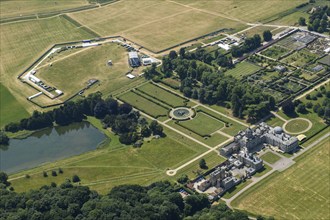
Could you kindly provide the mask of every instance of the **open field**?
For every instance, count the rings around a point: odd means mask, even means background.
[[[1,1],[0,4],[0,18],[21,16],[39,13],[51,12],[56,11],[61,11],[59,10],[74,8],[83,6],[88,5],[88,1],[84,0],[55,0],[57,1],[51,0],[28,0],[30,1],[22,0],[10,0],[8,1]]]
[[[226,75],[230,75],[234,77],[234,78],[241,79],[245,76],[251,75],[261,69],[257,66],[251,63],[244,61],[246,62],[241,62],[237,64],[236,65],[234,68],[229,70],[225,72]]]
[[[46,65],[37,70],[37,77],[38,77],[47,84],[51,85],[64,92],[64,95],[60,97],[61,100],[65,100],[81,90],[83,88],[87,86],[88,79],[95,79],[100,81],[85,92],[91,93],[98,91],[107,94],[120,88],[132,82],[132,80],[127,78],[125,74],[130,70],[127,60],[127,53],[124,48],[119,45],[111,43],[107,43],[100,46],[83,49],[72,49],[72,54],[76,52],[76,54],[58,61],[52,59],[52,66]],[[107,64],[107,60],[112,60],[113,64],[110,68]]]
[[[143,86],[137,88],[138,91],[141,91],[151,97],[161,101],[162,102],[173,107],[185,106],[188,101],[188,100],[175,94],[165,90],[151,83],[149,83],[142,85]]]
[[[61,17],[58,16],[53,18],[7,24],[1,24],[0,27],[1,34],[0,45],[0,53],[1,65],[0,63],[1,80],[2,84],[6,86],[12,93],[15,97],[29,112],[36,108],[26,100],[26,97],[38,92],[28,86],[24,86],[17,78],[18,75],[41,55],[54,43],[90,38],[92,36],[81,29],[77,29],[74,25]]]
[[[232,205],[236,208],[246,210],[253,213],[257,213],[262,215],[273,216],[277,219],[330,219],[330,204],[329,200],[330,196],[329,169],[329,142],[325,139],[324,141],[311,149],[296,160],[297,163],[288,169],[281,173],[276,173],[271,175],[256,185],[252,187],[243,194],[233,201]]]
[[[241,28],[243,25],[239,22],[227,19],[225,17],[205,12],[173,2],[157,0],[155,1],[134,1],[134,7],[132,7],[132,1],[123,1],[98,9],[68,14],[74,19],[90,28],[101,35],[122,35],[152,50],[158,51],[174,45],[200,36],[211,32],[225,28]]]
[[[277,161],[281,159],[279,156],[271,152],[269,152],[265,153],[265,154],[261,156],[261,159],[271,164],[273,164],[277,162]]]
[[[224,123],[213,117],[201,112],[198,112],[196,116],[191,120],[189,120],[178,122],[179,124],[180,125],[192,131],[201,136],[211,135],[214,132],[224,127]]]
[[[77,156],[41,166],[30,170],[21,172],[10,176],[10,178],[19,177],[27,173],[32,177],[28,179],[23,177],[11,181],[15,191],[19,192],[38,188],[45,184],[49,184],[52,182],[61,183],[67,178],[71,178],[73,174],[78,174],[82,181],[82,185],[87,185],[96,190],[102,193],[106,193],[114,186],[127,183],[147,185],[154,181],[166,178],[170,178],[165,174],[166,168],[175,168],[190,159],[205,151],[206,149],[178,134],[165,128],[165,132],[168,137],[147,142],[140,148],[134,148],[123,145],[119,143],[118,138],[107,130],[103,130],[107,136],[111,138],[109,146]],[[50,174],[50,170],[58,170],[59,166],[65,172],[53,178]],[[102,126],[99,120],[92,118],[88,120],[101,129]],[[43,169],[47,171],[49,175],[46,179],[42,174]],[[170,156],[165,160],[160,160],[164,154]]]
[[[256,34],[260,34],[258,35],[262,36],[264,31],[269,30],[271,31],[275,28],[273,27],[261,26],[257,26],[253,28],[241,33],[240,35],[243,35],[247,37],[252,37]]]
[[[11,122],[15,122],[19,119],[21,119],[30,115],[28,113],[15,98],[8,90],[6,87],[4,87],[0,82],[0,128]]]
[[[306,2],[303,0],[293,0],[289,1],[285,0],[270,1],[256,0],[244,1],[246,0],[230,1],[214,1],[182,0],[184,1],[176,0],[184,4],[188,4],[193,7],[201,9],[209,12],[210,13],[217,13],[248,22],[255,22],[275,16],[280,13],[287,10],[294,8],[299,5]]]
[[[151,116],[156,118],[160,116],[166,116],[168,112],[169,109],[167,109],[133,92],[129,92],[122,95],[118,98],[123,101],[126,102],[139,110],[148,114]]]

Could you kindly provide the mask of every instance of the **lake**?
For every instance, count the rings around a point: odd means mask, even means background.
[[[9,145],[5,147],[1,146],[0,151],[0,170],[8,173],[9,174],[17,172],[25,169],[29,169],[40,165],[47,162],[52,162],[61,159],[77,155],[96,149],[99,144],[106,139],[106,136],[93,126],[87,122],[83,122],[81,123],[77,123],[67,126],[55,127],[36,132],[27,138],[25,139],[11,139]]]

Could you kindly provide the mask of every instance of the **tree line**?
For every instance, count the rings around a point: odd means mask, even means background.
[[[211,204],[205,194],[192,194],[183,199],[178,192],[181,186],[167,181],[153,183],[149,186],[129,185],[116,186],[107,195],[101,195],[85,186],[77,186],[68,180],[58,186],[54,182],[50,185],[46,185],[37,190],[33,190],[22,193],[17,193],[6,189],[10,184],[8,177],[5,173],[0,172],[0,219],[27,219],[32,220],[36,219],[40,220],[47,219],[73,219],[77,220],[84,219],[121,219],[125,220],[132,219],[176,220],[185,219],[189,220],[198,219],[248,220],[248,215],[240,211],[234,211],[230,209],[224,204],[211,207]]]
[[[187,52],[183,49],[180,49],[179,56],[175,51],[171,51],[168,57],[162,59],[166,61],[166,67],[162,66],[159,70],[154,66],[146,70],[146,77],[154,79],[156,81],[163,77],[178,76],[181,82],[180,91],[187,97],[197,99],[202,103],[211,104],[216,104],[231,108],[234,116],[242,118],[246,116],[249,121],[254,122],[268,115],[270,110],[274,109],[276,104],[274,97],[264,92],[259,88],[246,82],[239,81],[231,76],[225,74],[223,70],[217,68],[212,63],[213,56],[202,48],[200,48],[193,52]],[[230,68],[230,64],[225,66]],[[225,55],[219,55],[217,58]]]
[[[298,21],[299,25],[304,26],[308,26],[308,30],[317,32],[322,33],[327,32],[328,28],[330,28],[330,24],[328,16],[330,16],[330,9],[328,5],[324,6],[315,7],[313,12],[311,14],[308,19],[308,25],[307,23],[305,18],[304,17],[300,17]]]
[[[119,135],[119,140],[124,144],[132,144],[144,137],[148,137],[153,134],[163,136],[163,129],[161,125],[154,121],[149,124],[145,119],[141,118],[139,112],[133,111],[131,105],[124,103],[119,105],[118,101],[110,97],[103,99],[101,93],[94,93],[83,99],[81,99],[75,102],[71,101],[66,103],[60,107],[47,112],[34,111],[31,117],[22,119],[20,122],[16,123],[12,122],[5,126],[5,131],[14,132],[22,130],[36,130],[44,128],[51,127],[55,124],[62,126],[71,124],[71,123],[83,121],[88,116],[93,116],[101,120],[105,128],[111,128],[113,132]]]

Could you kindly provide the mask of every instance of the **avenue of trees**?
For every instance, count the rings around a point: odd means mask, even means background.
[[[231,108],[234,116],[242,118],[246,116],[249,121],[253,122],[258,120],[269,114],[269,111],[275,108],[275,99],[270,95],[263,92],[257,87],[246,82],[239,81],[231,76],[226,75],[221,67],[219,70],[214,64],[214,62],[218,62],[220,58],[224,60],[223,65],[230,69],[233,65],[231,59],[221,54],[216,53],[212,54],[209,53],[202,48],[200,48],[193,52],[185,52],[184,49],[180,49],[179,55],[172,55],[176,52],[171,52],[172,56],[170,56],[163,58],[163,65],[159,70],[155,66],[151,67],[146,70],[146,77],[157,80],[161,77],[168,77],[175,75],[179,77],[181,82],[180,91],[187,97],[197,99],[202,103],[211,104],[217,104]],[[258,43],[260,40],[258,36]]]
[[[118,101],[110,97],[103,99],[101,93],[94,93],[83,99],[73,102],[71,101],[66,103],[60,107],[48,112],[43,112],[34,111],[31,117],[23,119],[18,123],[10,123],[5,126],[5,131],[14,132],[21,130],[35,130],[53,126],[54,123],[61,126],[68,125],[75,122],[80,122],[86,118],[86,116],[93,116],[99,119],[103,122],[105,128],[110,127],[112,131],[119,135],[119,140],[125,144],[132,144],[144,137],[148,137],[152,134],[157,135],[163,135],[163,128],[155,121],[149,125],[147,121],[140,118],[139,112],[133,111],[131,106],[128,104],[119,104]]]
[[[99,220],[121,219],[125,220],[129,219],[174,220],[185,219],[189,220],[198,219],[217,219],[240,220],[248,220],[248,215],[239,211],[233,211],[223,204],[211,207],[210,203],[205,194],[194,194],[183,199],[178,192],[180,186],[171,184],[170,182],[156,182],[147,187],[136,185],[128,185],[116,186],[106,195],[101,195],[85,186],[75,186],[69,180],[58,186],[54,182],[50,186],[46,185],[37,190],[33,190],[23,193],[17,193],[6,189],[10,184],[7,180],[7,175],[0,172],[0,219],[15,219],[19,220],[27,219],[31,220],[66,219],[73,219],[77,220],[84,219]]]

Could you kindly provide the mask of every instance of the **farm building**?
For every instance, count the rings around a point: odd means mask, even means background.
[[[139,57],[137,52],[130,52],[128,53],[129,59],[129,63],[131,67],[139,67],[141,64]]]

